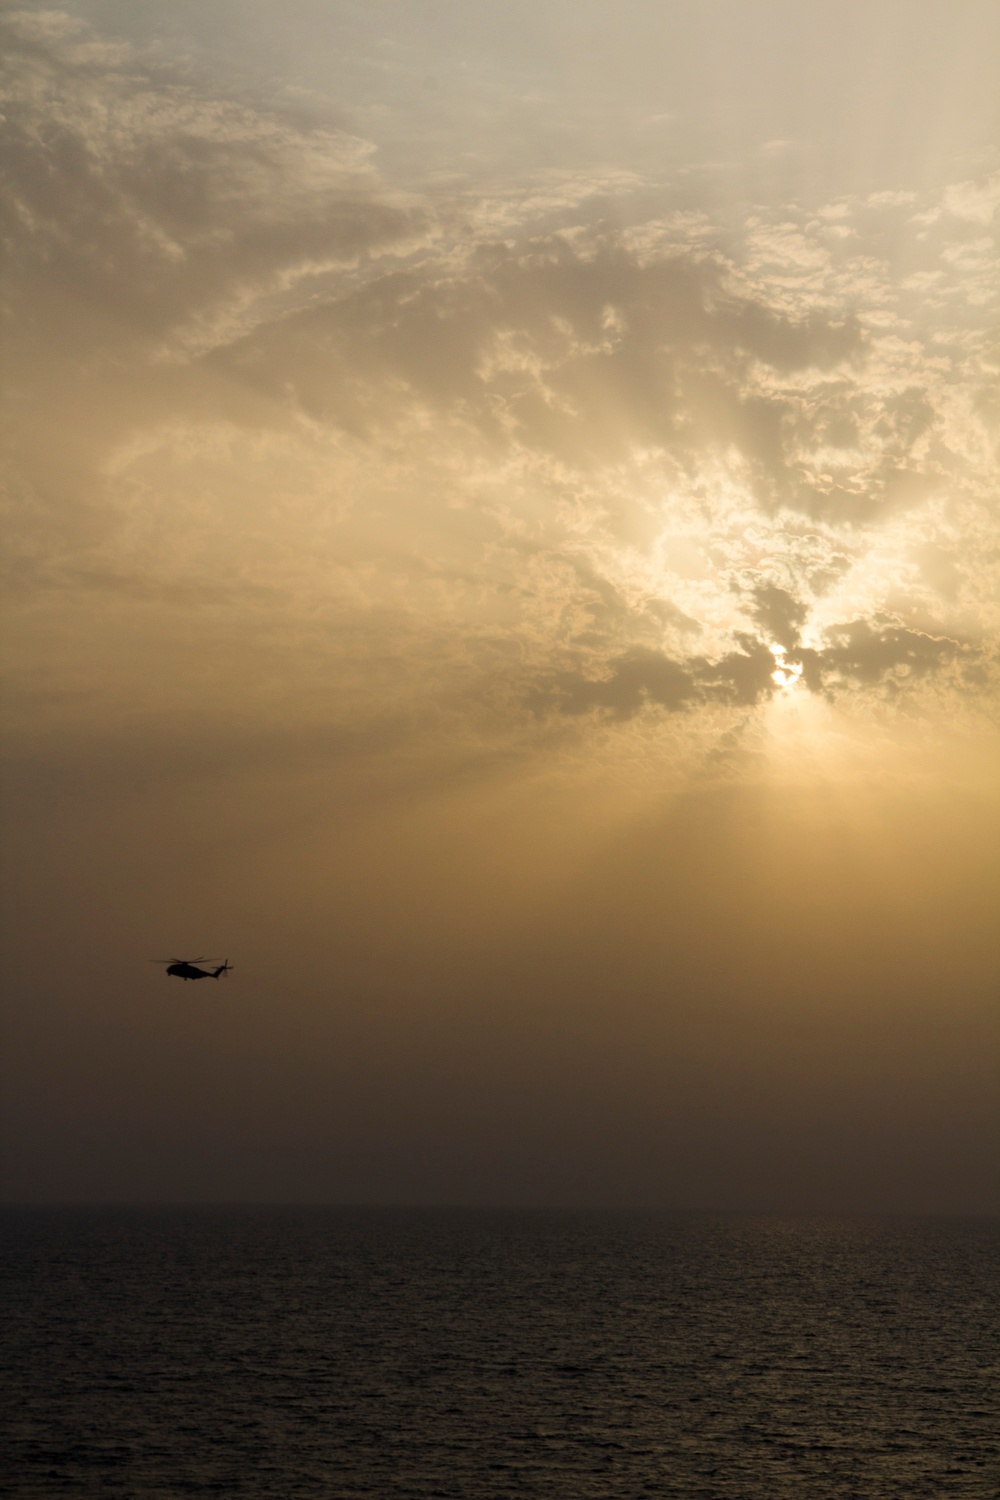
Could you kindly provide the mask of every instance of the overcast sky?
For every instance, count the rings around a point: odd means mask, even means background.
[[[645,1204],[682,1209],[1000,1212],[998,942],[1000,828],[997,249],[1000,10],[987,0],[739,0],[423,0],[83,0],[63,8],[3,7],[4,850],[3,1188],[7,1198]],[[236,965],[226,981],[183,985],[148,960],[204,956]]]

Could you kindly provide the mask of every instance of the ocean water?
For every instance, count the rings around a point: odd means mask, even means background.
[[[3,1209],[2,1223],[4,1416],[2,1495],[27,1496],[421,1497],[473,1500],[654,1496],[736,1500],[996,1498],[1000,1492],[1000,1223],[979,1221],[680,1218],[637,1213],[322,1208]]]

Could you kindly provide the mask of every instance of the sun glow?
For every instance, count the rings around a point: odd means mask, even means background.
[[[771,644],[768,648],[775,660],[775,669],[771,674],[771,680],[777,684],[779,688],[792,692],[801,677],[803,669],[800,663],[786,661],[786,648],[776,644]]]

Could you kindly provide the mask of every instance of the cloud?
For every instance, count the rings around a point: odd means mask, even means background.
[[[5,16],[9,381],[20,417],[9,463],[10,536],[26,599],[60,592],[82,612],[145,610],[167,641],[189,640],[175,620],[187,609],[229,641],[268,640],[259,660],[294,659],[301,696],[333,715],[369,660],[391,664],[367,706],[373,720],[419,691],[437,704],[498,705],[498,712],[628,721],[646,710],[689,719],[702,708],[764,706],[778,691],[772,645],[803,669],[797,693],[897,695],[934,680],[959,695],[972,641],[993,637],[994,562],[984,540],[956,571],[933,560],[962,555],[962,537],[988,535],[995,433],[988,344],[987,186],[961,182],[932,202],[895,189],[812,208],[764,203],[735,223],[688,183],[680,194],[624,168],[553,170],[531,179],[406,194],[386,186],[369,143],[171,71],[53,11]],[[919,611],[898,603],[914,586],[913,559],[921,559]]]
[[[797,645],[802,627],[808,616],[808,608],[802,601],[795,598],[786,590],[775,585],[761,584],[754,591],[753,618],[774,643],[785,646],[786,650]]]
[[[750,637],[740,636],[740,648],[713,662],[703,657],[692,657],[680,662],[654,650],[632,650],[612,660],[608,676],[595,679],[567,672],[532,690],[529,700],[536,712],[548,706],[571,716],[594,710],[605,711],[614,719],[625,720],[633,717],[649,705],[672,712],[710,703],[750,707],[774,693],[774,658],[768,649]]]
[[[16,309],[22,297],[51,298],[63,315],[51,313],[44,334],[50,347],[86,337],[92,349],[96,341],[163,336],[193,318],[245,306],[249,296],[288,286],[296,278],[401,244],[426,233],[426,215],[381,189],[370,165],[370,146],[345,132],[303,128],[234,99],[200,97],[189,83],[154,79],[129,52],[80,44],[80,24],[56,13],[0,17],[6,61],[2,87],[6,270],[11,305]]]
[[[648,703],[674,710],[687,706],[695,696],[696,689],[692,675],[684,666],[653,650],[628,652],[612,663],[610,675],[602,679],[589,679],[578,674],[566,673],[533,690],[529,700],[536,710],[553,704],[561,712],[571,715],[582,714],[594,709],[607,710],[615,719],[631,718]]]
[[[473,424],[485,440],[583,470],[623,461],[639,444],[690,464],[710,450],[738,449],[752,467],[763,504],[794,490],[782,437],[785,403],[749,390],[751,370],[766,366],[778,380],[794,379],[796,371],[836,368],[860,354],[859,334],[850,319],[790,318],[728,288],[724,267],[714,260],[678,249],[645,263],[617,232],[600,227],[592,232],[528,238],[518,246],[480,244],[443,270],[429,263],[375,278],[365,285],[262,325],[211,354],[213,368],[273,400],[290,399],[312,418],[366,430],[393,409],[384,398],[391,389],[396,404]]]
[[[822,691],[849,683],[856,683],[868,686],[887,683],[896,691],[914,679],[925,678],[956,661],[961,656],[971,654],[969,647],[947,637],[931,635],[876,618],[872,620],[857,620],[829,628],[826,632],[828,644],[821,650],[800,649],[790,658],[801,663],[806,684],[812,691]]]
[[[566,671],[534,686],[527,697],[533,710],[575,716],[595,711],[624,722],[649,708],[675,713],[711,704],[750,708],[775,696],[787,680],[788,666],[800,668],[803,688],[832,698],[859,685],[867,688],[882,687],[895,695],[918,679],[931,677],[960,658],[974,659],[976,653],[960,642],[880,621],[857,620],[826,631],[828,644],[820,649],[795,647],[782,654],[783,683],[775,678],[776,660],[769,648],[751,636],[739,635],[740,649],[713,661],[699,655],[677,660],[651,649],[634,649],[613,658],[600,678]],[[761,591],[783,599],[764,603],[763,612],[769,619],[774,609],[787,621],[805,615],[800,606],[788,611],[789,597],[778,589]],[[977,687],[983,681],[981,672],[973,677]]]

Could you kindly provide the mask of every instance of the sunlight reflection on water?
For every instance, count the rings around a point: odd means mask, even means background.
[[[989,1222],[676,1218],[636,1213],[288,1208],[5,1210],[8,1368],[18,1371],[7,1457],[17,1496],[113,1492],[150,1496],[219,1492],[235,1496],[522,1496],[887,1497],[994,1497],[1000,1421],[996,1383],[999,1226]]]

